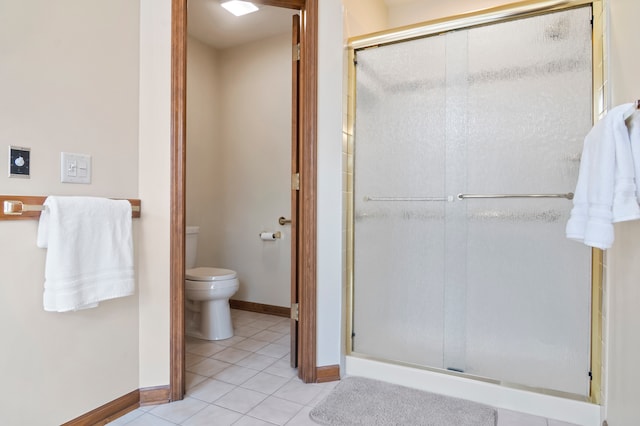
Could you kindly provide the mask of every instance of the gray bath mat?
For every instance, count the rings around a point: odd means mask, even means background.
[[[348,377],[343,379],[329,395],[310,412],[311,419],[320,424],[335,426],[362,425],[371,426],[404,425],[443,426],[495,426],[497,422],[497,412],[491,407],[461,399],[453,398],[361,377]]]

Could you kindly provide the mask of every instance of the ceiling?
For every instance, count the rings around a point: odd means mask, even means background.
[[[243,16],[237,17],[228,12],[220,6],[220,0],[188,0],[188,33],[195,38],[217,49],[223,49],[291,31],[292,23],[292,17],[298,11],[289,9],[259,5],[259,11]]]
[[[292,16],[298,12],[295,10],[256,4],[260,10],[244,16],[236,17],[228,12],[220,6],[221,0],[188,0],[188,34],[217,49],[223,49],[291,31]],[[410,3],[423,1],[425,0],[383,0],[384,4],[389,8]]]

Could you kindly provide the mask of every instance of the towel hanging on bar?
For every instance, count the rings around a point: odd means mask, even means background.
[[[39,218],[44,208],[43,205],[47,197],[41,196],[7,195],[0,195],[0,204],[2,204],[2,210],[0,210],[0,220],[31,220]],[[141,218],[141,200],[137,199],[128,199],[131,205],[132,215],[133,218]]]
[[[638,101],[633,104],[623,104],[611,109],[604,118],[597,122],[585,138],[578,179],[570,217],[566,226],[566,234],[567,238],[581,242],[589,246],[604,249],[610,248],[614,240],[614,230],[613,223],[640,219],[640,208],[636,195],[635,175],[632,146],[636,141],[632,141],[624,117],[630,111],[635,112],[638,108]]]
[[[43,304],[45,311],[64,312],[96,307],[102,301],[132,295],[135,289],[135,271],[134,266],[131,205],[127,200],[115,200],[93,197],[67,197],[49,196],[44,203],[46,207],[41,214],[38,226],[37,247],[46,248],[45,278],[43,297]]]

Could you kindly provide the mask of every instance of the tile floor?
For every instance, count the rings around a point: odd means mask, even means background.
[[[184,400],[164,405],[141,407],[110,423],[109,426],[164,426],[173,425],[196,426],[201,425],[268,426],[272,425],[317,426],[309,417],[310,410],[325,397],[338,382],[319,384],[304,384],[297,377],[296,370],[289,367],[289,320],[281,317],[236,310],[231,310],[235,335],[230,339],[214,342],[187,338],[186,355],[186,396]],[[500,409],[498,426],[571,426],[567,423]]]

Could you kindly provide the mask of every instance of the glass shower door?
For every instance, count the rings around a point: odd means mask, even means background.
[[[437,37],[406,42],[392,50],[372,49],[358,65],[357,151],[355,165],[355,230],[358,249],[354,253],[354,271],[358,284],[356,322],[363,325],[357,329],[357,351],[420,364],[440,364],[442,358],[444,253],[441,248],[445,239],[444,229],[441,225],[445,214],[443,201],[445,178],[445,133],[441,123],[445,120],[444,39]],[[414,50],[437,52],[433,57],[412,55]]]
[[[564,230],[572,204],[569,200],[548,198],[500,199],[465,199],[467,211],[467,309],[466,370],[516,383],[586,395],[589,381],[591,266],[590,249],[565,239]],[[574,190],[583,138],[591,127],[592,77],[590,7],[474,29],[468,33],[469,81],[468,97],[467,188],[468,193],[565,193]],[[505,39],[505,34],[518,34],[517,42]]]
[[[354,264],[353,351],[384,359],[458,371],[522,385],[584,395],[588,392],[590,325],[590,249],[564,239],[564,227],[572,204],[565,198],[497,198],[492,195],[569,193],[575,187],[582,141],[591,126],[591,8],[585,7],[357,51],[354,168]],[[481,198],[458,198],[458,194],[489,196]]]

